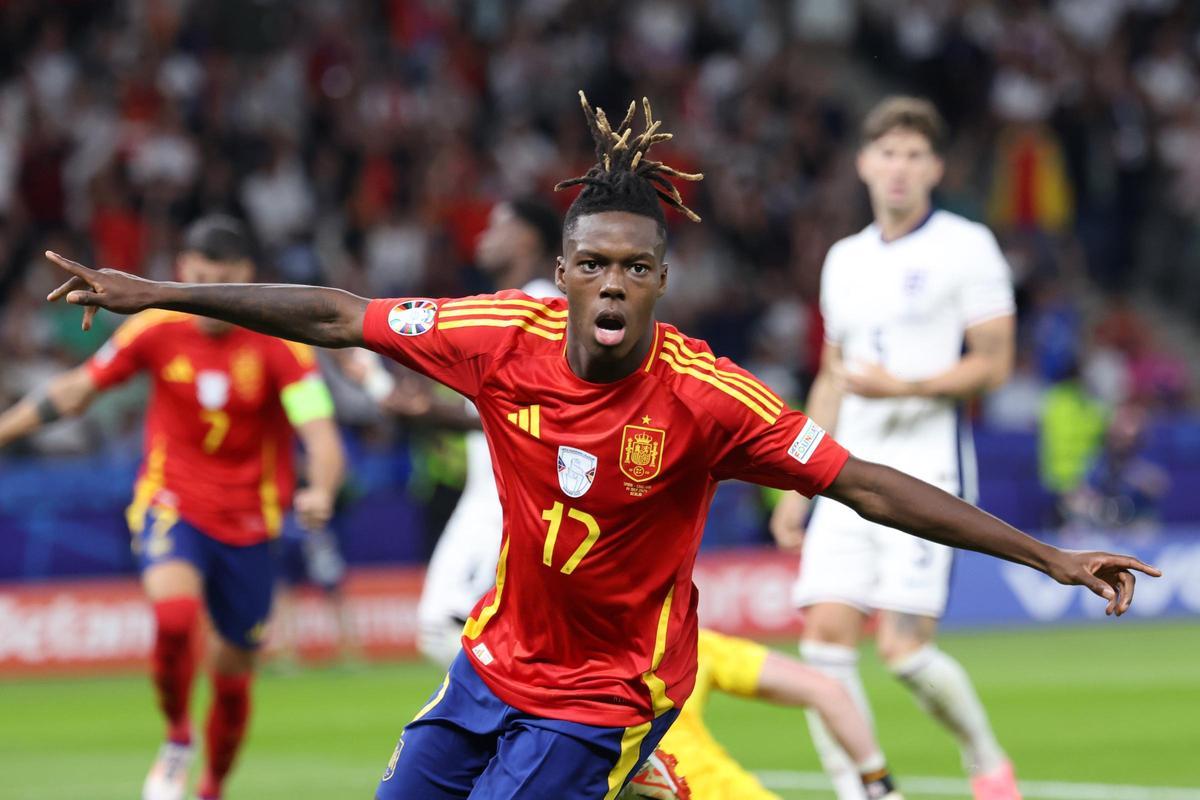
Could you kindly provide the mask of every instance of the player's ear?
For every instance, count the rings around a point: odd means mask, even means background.
[[[665,261],[660,264],[659,281],[659,286],[655,297],[660,298],[665,294],[668,283],[668,277],[669,265]]]
[[[559,291],[566,295],[565,272],[565,262],[564,257],[560,256],[556,258],[556,267],[554,275],[554,282]]]
[[[931,185],[936,186],[940,183],[944,175],[945,167],[944,161],[941,156],[935,153],[933,157],[933,165],[931,177]]]
[[[866,170],[867,148],[870,145],[862,147],[858,150],[855,163],[857,175],[861,181],[866,182]]]

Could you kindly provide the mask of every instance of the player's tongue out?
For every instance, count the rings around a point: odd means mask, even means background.
[[[602,312],[597,315],[595,326],[595,336],[598,343],[604,346],[610,347],[619,345],[625,337],[626,328],[623,316],[615,312]]]

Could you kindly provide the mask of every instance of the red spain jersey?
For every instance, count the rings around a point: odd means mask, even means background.
[[[307,379],[320,380],[311,348],[236,327],[216,337],[202,332],[191,315],[151,309],[129,318],[88,362],[88,370],[99,389],[107,388],[145,370],[153,384],[145,420],[144,458],[127,515],[131,530],[139,530],[147,508],[153,503],[174,507],[182,518],[211,537],[231,545],[254,545],[277,534],[294,487],[293,435],[280,398],[284,389]]]
[[[793,411],[753,376],[667,324],[656,324],[653,347],[639,370],[616,382],[595,385],[573,375],[565,356],[566,300],[536,300],[516,291],[453,300],[387,299],[371,301],[363,323],[366,345],[442,382],[475,401],[492,455],[505,522],[494,589],[479,601],[464,629],[463,646],[482,678],[500,699],[528,713],[602,726],[636,726],[684,703],[695,682],[697,622],[693,566],[711,499],[719,480],[737,478],[812,495],[830,485],[849,454],[801,413]]]

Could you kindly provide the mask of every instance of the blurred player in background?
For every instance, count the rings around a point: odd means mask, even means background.
[[[468,401],[452,405],[438,402],[431,393],[407,385],[385,402],[386,409],[409,419],[466,431],[467,473],[463,493],[431,556],[418,607],[418,646],[424,656],[437,663],[448,665],[459,651],[463,626],[476,603],[494,585],[503,521],[488,445],[475,406]],[[561,221],[553,210],[533,198],[497,203],[477,244],[476,264],[491,277],[496,289],[519,289],[534,298],[560,297],[561,293],[547,276],[560,249]]]
[[[584,186],[567,211],[555,283],[568,299],[536,299],[515,290],[458,299],[401,298],[373,300],[322,287],[159,283],[112,270],[93,270],[51,253],[47,256],[72,276],[48,297],[84,306],[85,329],[100,306],[122,313],[165,307],[212,316],[323,347],[368,346],[474,399],[491,447],[505,521],[495,585],[476,605],[464,628],[463,648],[430,700],[405,727],[377,790],[379,800],[459,798],[614,798],[678,716],[696,681],[697,599],[691,573],[711,498],[720,480],[738,478],[807,494],[826,493],[874,520],[938,541],[990,553],[1041,570],[1063,583],[1085,585],[1107,600],[1106,612],[1124,614],[1133,598],[1133,568],[1156,576],[1159,571],[1128,556],[1061,550],[1033,539],[947,493],[888,467],[856,459],[803,414],[790,409],[751,375],[653,316],[667,285],[665,202],[695,220],[670,179],[692,178],[646,156],[651,146],[666,139],[644,100],[645,128],[633,135],[634,104],[616,129],[583,99],[583,108],[596,146],[597,164],[558,187]]]
[[[146,414],[144,458],[127,515],[143,584],[156,620],[152,676],[166,724],[166,738],[143,786],[143,800],[179,800],[184,797],[194,753],[189,701],[198,655],[202,611],[206,607],[218,637],[212,660],[212,703],[205,730],[207,765],[197,790],[201,800],[217,800],[242,741],[250,712],[250,683],[271,603],[275,571],[270,547],[292,498],[294,429],[308,456],[307,487],[295,495],[294,506],[300,524],[317,530],[328,521],[343,471],[344,457],[329,394],[315,366],[313,349],[213,320],[174,312],[150,310],[128,319],[87,363],[54,379],[43,393],[26,398],[0,417],[0,446],[62,416],[82,413],[97,394],[142,372],[150,373],[153,387]],[[187,230],[177,264],[180,280],[197,284],[243,282],[254,278],[253,247],[240,222],[214,215],[196,221]]]
[[[805,412],[859,456],[902,470],[975,503],[974,452],[959,413],[960,402],[1005,383],[1014,360],[1014,304],[1009,269],[990,230],[932,205],[931,192],[942,177],[943,120],[929,102],[895,96],[879,104],[865,119],[857,172],[867,187],[875,221],[864,230],[833,245],[822,271],[821,306],[827,339]],[[919,704],[957,739],[977,800],[1014,800],[1019,797],[1010,762],[994,736],[985,711],[963,667],[934,644],[938,621],[946,607],[953,550],[863,519],[841,503],[817,501],[805,534],[810,500],[792,492],[784,497],[773,514],[772,529],[781,546],[804,549],[795,596],[806,615],[801,651],[808,662],[840,680],[869,714],[857,667],[857,651],[869,614],[879,611],[878,652],[891,671],[913,692]],[[813,739],[841,800],[863,798],[854,765],[829,737],[819,718],[809,715]]]

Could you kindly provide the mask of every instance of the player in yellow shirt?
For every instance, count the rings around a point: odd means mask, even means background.
[[[679,716],[660,744],[660,749],[675,758],[676,773],[685,780],[692,800],[780,800],[726,752],[704,725],[703,716],[710,693],[713,689],[738,696],[758,698],[781,705],[809,707],[818,712],[837,740],[858,764],[867,796],[873,800],[902,800],[871,729],[844,688],[835,680],[798,661],[754,642],[700,629],[698,645],[698,669],[696,687]],[[642,788],[642,796],[655,797],[653,793]]]

